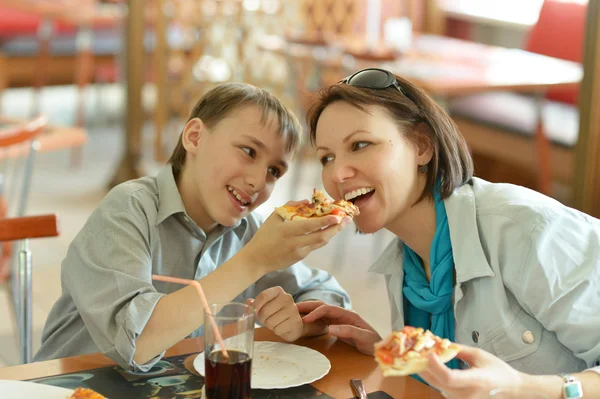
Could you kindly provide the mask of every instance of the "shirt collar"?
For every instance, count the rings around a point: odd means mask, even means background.
[[[465,184],[454,191],[452,195],[445,200],[446,213],[447,213],[456,272],[458,282],[462,283],[478,277],[490,277],[495,275],[490,266],[482,246],[476,218],[476,209],[475,194],[471,184]],[[381,255],[369,269],[369,272],[387,275],[402,273],[404,243],[396,236],[386,248]]]
[[[161,223],[170,216],[179,213],[185,213],[185,207],[177,186],[173,173],[172,166],[169,164],[161,168],[157,176],[157,184],[158,188],[159,204],[157,221],[157,225]]]

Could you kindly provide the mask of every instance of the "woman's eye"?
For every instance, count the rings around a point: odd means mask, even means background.
[[[320,163],[324,166],[328,163],[332,161],[333,160],[333,156],[329,155],[327,155],[320,158]]]
[[[255,158],[256,155],[256,151],[253,149],[249,147],[240,147],[242,151],[246,152],[251,158]]]
[[[281,172],[279,168],[274,167],[270,167],[269,166],[268,171],[273,177],[278,178],[281,176]]]
[[[371,144],[368,142],[363,141],[359,141],[352,144],[352,150],[354,151],[359,150]]]

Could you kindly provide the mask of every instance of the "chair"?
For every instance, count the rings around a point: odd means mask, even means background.
[[[507,92],[476,95],[449,100],[449,110],[474,153],[493,159],[533,171],[537,174],[536,183],[538,190],[548,195],[552,194],[552,180],[568,183],[573,181],[574,159],[574,148],[578,138],[579,113],[577,107],[578,89],[555,89],[545,93],[541,93],[534,97]],[[537,23],[530,33],[526,50],[553,57],[576,62],[582,62],[583,42],[586,14],[586,4],[556,0],[545,0]]]
[[[14,125],[10,124],[3,130],[0,123],[0,218],[24,216],[31,182],[34,159],[40,144],[35,140],[46,125],[46,119],[41,117],[32,121]],[[0,257],[0,281],[8,279],[10,272],[10,264],[12,256],[11,243],[4,243]]]
[[[22,245],[18,255],[18,272],[16,282],[16,290],[13,285],[12,297],[15,304],[14,309],[17,321],[18,340],[20,349],[22,363],[31,363],[32,351],[32,293],[31,289],[32,267],[32,256],[28,243],[29,239],[48,237],[54,237],[59,235],[58,220],[55,214],[50,215],[34,216],[14,218],[0,218],[0,242],[5,243],[16,241],[21,241]]]

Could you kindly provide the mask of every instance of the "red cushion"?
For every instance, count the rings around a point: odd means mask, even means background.
[[[24,12],[7,7],[0,6],[0,36],[10,36],[35,34],[39,23],[39,17],[34,14]]]
[[[571,61],[582,62],[587,4],[560,0],[545,0],[541,9],[538,21],[530,33],[526,49],[529,51]],[[554,89],[549,92],[547,97],[554,100],[573,104],[577,103],[578,89]]]
[[[9,7],[0,5],[0,37],[11,37],[21,35],[36,35],[41,18],[38,14],[19,10]],[[55,21],[54,25],[54,32],[59,34],[62,33],[74,33],[77,27],[67,22],[61,21]],[[113,23],[99,22],[93,24],[94,28],[109,28],[113,26]]]

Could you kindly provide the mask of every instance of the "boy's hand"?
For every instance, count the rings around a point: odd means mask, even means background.
[[[249,299],[246,301],[248,305],[253,306],[256,310],[256,320],[282,338],[287,341],[295,341],[303,335],[304,324],[292,296],[284,291],[280,286],[268,288],[258,295],[255,300]]]
[[[330,215],[324,217],[301,220],[297,220],[285,222],[280,216],[273,212],[256,233],[249,243],[240,251],[245,257],[246,261],[249,266],[262,268],[265,273],[282,269],[291,265],[303,259],[312,251],[325,245],[351,221],[349,217],[342,218],[338,216]],[[307,201],[287,202],[287,205],[296,205]]]

